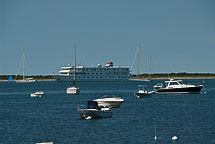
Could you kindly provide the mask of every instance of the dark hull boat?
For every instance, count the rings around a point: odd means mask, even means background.
[[[143,85],[138,85],[138,91],[134,93],[134,96],[136,96],[136,98],[149,98],[153,96],[151,95],[155,93],[155,91],[149,91],[145,90],[145,87],[147,86]]]
[[[190,94],[199,93],[201,90],[203,86],[203,85],[186,84],[183,83],[182,80],[176,80],[170,79],[170,81],[165,81],[166,85],[166,88],[165,86],[164,88],[162,83],[158,83],[158,84],[154,86],[154,88],[157,92],[159,94]]]
[[[199,93],[201,90],[203,86],[196,86],[194,87],[179,88],[159,88],[157,91],[158,94],[190,94]]]
[[[81,118],[87,119],[104,118],[108,118],[112,117],[113,114],[112,113],[109,109],[110,108],[102,108],[98,106],[98,102],[96,101],[88,101],[88,103],[87,108],[82,108],[78,107],[78,110],[77,110],[80,115]]]

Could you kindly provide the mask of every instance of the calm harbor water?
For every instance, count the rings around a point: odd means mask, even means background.
[[[199,80],[183,80],[187,83],[203,83],[204,85],[201,94],[173,95],[154,95],[150,98],[137,99],[133,94],[137,89],[137,85],[146,85],[149,90],[157,83],[164,80],[154,80],[150,82],[82,82],[78,83],[81,90],[80,95],[66,95],[65,90],[69,83],[65,82],[48,82],[26,83],[16,83],[0,82],[0,144],[13,144],[17,143],[24,144],[34,144],[38,142],[52,141],[55,144],[69,144],[73,143],[86,144],[98,144],[102,143],[107,144],[123,144],[131,143],[151,144],[155,143],[154,139],[155,133],[155,123],[157,128],[157,135],[158,139],[157,144],[168,144],[172,143],[185,144],[215,144],[215,79],[201,79]],[[112,109],[113,114],[112,118],[103,119],[85,120],[81,119],[77,111],[78,106],[86,103],[90,100],[102,97],[104,95],[114,95],[123,98],[125,101],[119,109]],[[45,92],[44,98],[31,98],[29,94],[36,90],[41,90]],[[178,141],[172,142],[171,138],[175,135],[179,137]]]

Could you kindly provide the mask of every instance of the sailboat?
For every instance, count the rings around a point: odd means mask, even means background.
[[[138,47],[138,58],[137,71],[137,78],[135,79],[130,79],[128,80],[135,81],[149,81],[152,79],[140,79],[139,76],[139,67],[140,53],[140,44]],[[151,56],[150,58],[150,71],[151,71]],[[150,77],[150,74],[149,75]],[[150,73],[151,73],[151,72],[150,72]]]
[[[26,57],[25,59],[26,56],[24,51],[23,57],[23,79],[21,80],[16,80],[17,83],[32,82],[36,82],[36,80],[32,78],[25,78],[25,61]],[[21,63],[22,61],[21,61],[17,72],[16,77],[17,79],[17,77]]]
[[[12,75],[11,75],[8,80],[8,82],[13,82],[13,80]]]
[[[75,40],[74,42],[74,65],[73,74],[74,72],[73,77],[73,86],[70,86],[68,87],[66,92],[68,93],[66,94],[78,95],[80,93],[80,89],[77,87],[76,86],[76,53]]]

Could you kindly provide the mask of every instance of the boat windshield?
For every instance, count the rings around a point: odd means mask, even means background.
[[[138,90],[140,90],[145,91],[145,87],[147,86],[142,85],[138,85]]]
[[[182,81],[178,81],[179,84],[182,85],[183,85],[183,82]]]

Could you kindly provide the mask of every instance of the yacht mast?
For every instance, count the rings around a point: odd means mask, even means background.
[[[76,82],[76,49],[75,45],[76,47],[75,43],[75,39],[74,42],[74,73],[73,82],[73,86],[75,86]]]
[[[151,55],[150,57],[150,61],[149,74],[150,79],[151,77]]]
[[[25,53],[24,51],[23,58],[23,81],[25,78],[25,71],[24,73],[25,69]]]
[[[137,73],[137,79],[139,79],[139,63],[140,51],[140,44],[138,47],[138,60]]]

